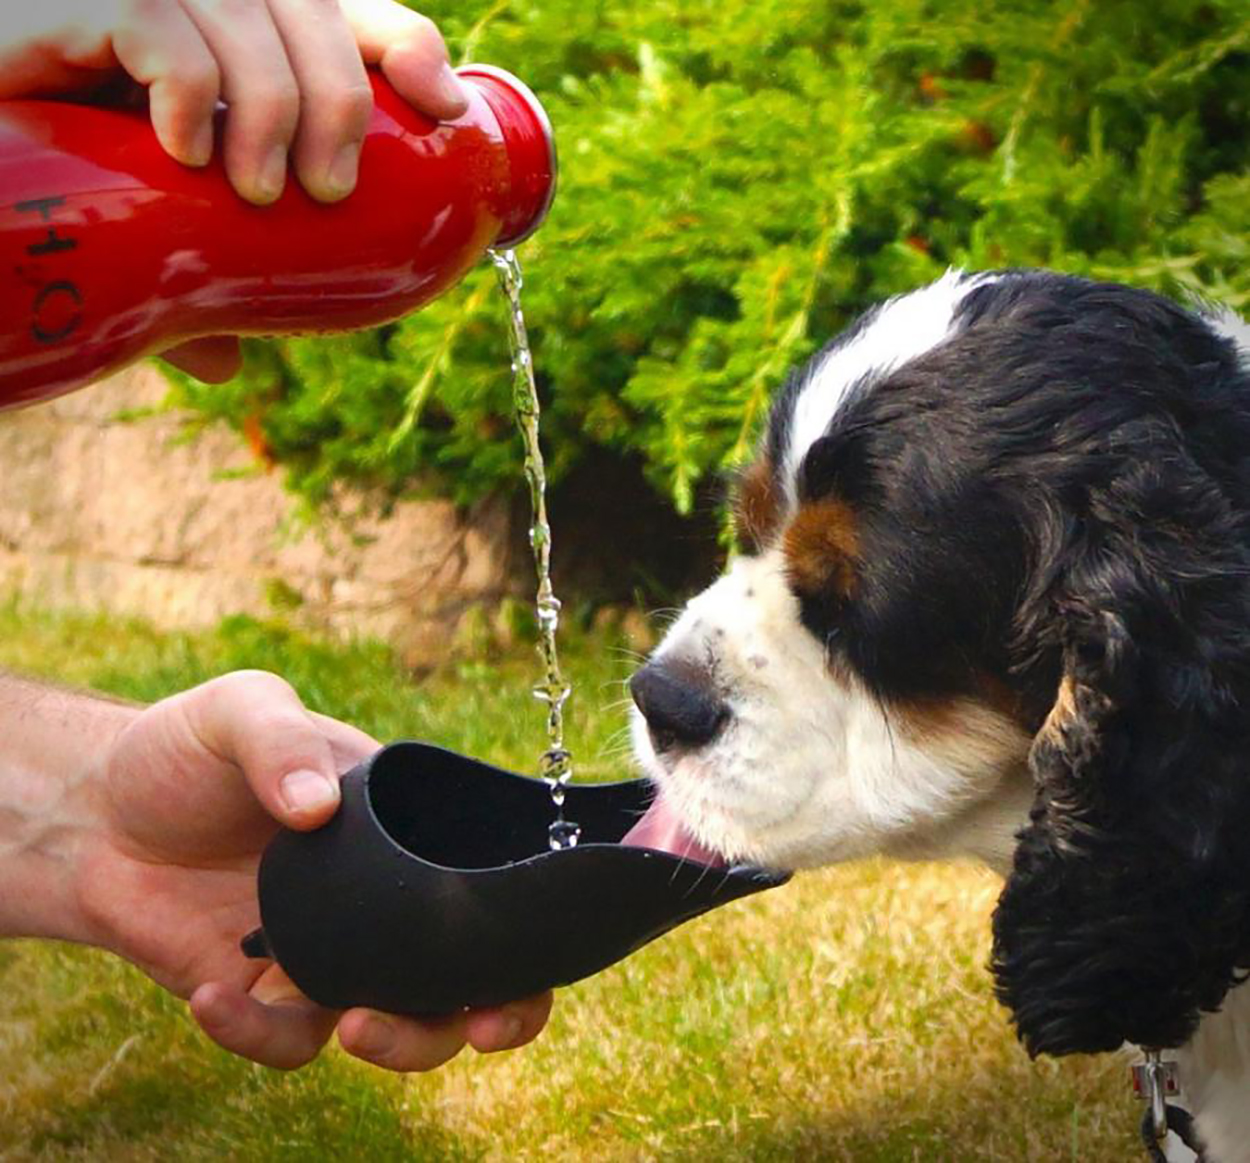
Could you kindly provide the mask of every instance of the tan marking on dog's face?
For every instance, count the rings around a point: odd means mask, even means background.
[[[851,506],[839,499],[831,498],[803,505],[786,530],[783,539],[783,549],[788,575],[796,590],[812,595],[831,590],[840,598],[850,598],[856,587],[858,562],[860,554],[856,520]]]
[[[988,770],[1005,774],[1025,768],[1033,739],[1020,721],[1012,697],[987,682],[985,692],[977,696],[943,699],[898,701],[890,704],[889,713],[900,734],[948,769],[969,773]]]
[[[907,738],[947,764],[961,769],[974,770],[983,766],[1006,770],[1025,762],[1032,737],[1018,721],[1001,707],[978,698],[959,697],[946,700],[895,702],[890,705],[891,718]]]
[[[908,832],[885,840],[882,850],[895,857],[907,859],[944,859],[953,854],[973,856],[1005,874],[1010,868],[1019,822],[1026,817],[1033,793],[1027,766],[1032,737],[1014,716],[1006,712],[1000,700],[977,697],[918,703],[892,703],[888,715],[899,740],[921,752],[950,780],[951,815],[940,819],[918,819]],[[964,802],[954,807],[955,796]]]
[[[738,482],[734,497],[735,525],[739,539],[747,552],[758,554],[763,551],[775,536],[782,522],[784,507],[784,498],[777,484],[772,464],[765,458],[761,458],[742,474]]]

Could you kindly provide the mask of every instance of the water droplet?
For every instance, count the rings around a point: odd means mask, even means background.
[[[513,250],[489,251],[509,308],[512,390],[517,423],[524,446],[524,473],[530,496],[532,516],[529,538],[534,558],[537,586],[535,603],[544,678],[533,688],[533,696],[547,705],[548,748],[539,759],[539,774],[548,783],[557,816],[548,833],[551,848],[574,847],[580,834],[580,825],[563,819],[562,810],[565,799],[565,786],[572,778],[571,756],[563,744],[563,711],[572,688],[561,677],[556,640],[561,605],[552,590],[550,556],[553,537],[547,520],[545,464],[540,439],[540,406],[520,294],[524,279]]]
[[[550,847],[553,851],[576,847],[580,837],[581,830],[580,825],[571,821],[559,819],[550,825],[549,832],[549,841]]]
[[[532,694],[535,699],[547,703],[554,711],[562,709],[572,690],[567,684],[554,690],[543,686],[537,686],[532,689]]]
[[[552,747],[541,755],[539,762],[539,772],[544,779],[559,778],[569,770],[571,755],[565,748]]]

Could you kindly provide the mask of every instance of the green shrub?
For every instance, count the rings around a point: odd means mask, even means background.
[[[651,482],[686,512],[702,478],[744,457],[776,383],[867,303],[934,278],[946,267],[1046,266],[1167,291],[1196,290],[1241,307],[1250,301],[1247,135],[1250,113],[1250,41],[1243,0],[949,0],[676,0],[639,4],[616,0],[500,0],[492,5],[432,0],[423,9],[441,24],[455,56],[499,63],[528,80],[550,110],[561,152],[561,189],[549,221],[521,251],[527,277],[525,302],[546,404],[544,436],[555,477],[603,449],[640,456]],[[519,480],[519,450],[511,428],[503,306],[487,268],[422,313],[387,328],[331,341],[295,339],[251,347],[247,372],[226,390],[183,386],[183,399],[248,431],[285,465],[295,490],[317,501],[340,479],[397,494],[421,487],[466,500]]]

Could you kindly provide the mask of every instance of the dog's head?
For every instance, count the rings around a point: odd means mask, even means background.
[[[757,460],[739,479],[735,506],[742,553],[719,580],[691,601],[634,682],[636,751],[661,792],[645,835],[679,836],[729,857],[798,869],[882,851],[906,855],[976,854],[1011,871],[995,919],[995,975],[1030,1051],[1106,1050],[1126,1039],[1165,1046],[1184,1040],[1202,1008],[1216,1007],[1250,948],[1250,381],[1231,318],[1204,319],[1150,293],[1036,272],[947,277],[869,313],[792,378],[778,398]]]

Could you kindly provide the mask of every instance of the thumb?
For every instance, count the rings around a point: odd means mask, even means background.
[[[195,737],[219,759],[240,768],[250,789],[270,815],[287,827],[306,831],[324,824],[337,810],[340,797],[337,771],[332,746],[314,716],[305,709],[292,686],[279,676],[256,669],[226,674],[188,692],[183,708]]]

